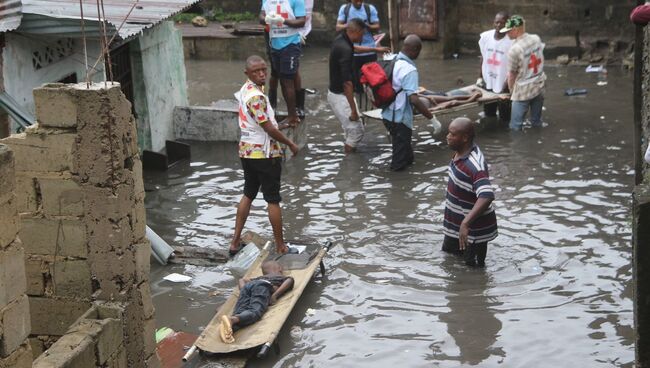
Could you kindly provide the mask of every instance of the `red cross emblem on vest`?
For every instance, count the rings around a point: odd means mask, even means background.
[[[533,69],[533,73],[536,74],[538,73],[538,66],[542,63],[542,59],[538,59],[534,53],[530,55],[530,61],[528,65],[528,69]]]
[[[501,64],[499,60],[498,60],[496,56],[496,52],[494,52],[492,56],[492,58],[488,58],[487,63],[489,65],[498,66]]]
[[[288,12],[282,12],[282,8],[280,4],[277,4],[277,6],[276,13],[278,14],[285,19],[288,19]]]

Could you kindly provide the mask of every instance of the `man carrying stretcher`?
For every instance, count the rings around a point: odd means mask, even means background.
[[[294,280],[292,277],[283,275],[283,267],[276,261],[267,261],[262,264],[263,276],[258,277],[251,280],[243,278],[239,280],[239,285],[240,293],[232,316],[223,315],[221,318],[221,324],[219,329],[220,337],[224,343],[229,344],[236,342],[233,335],[237,330],[259,321],[268,308],[269,305],[273,305],[282,295],[293,288]]]

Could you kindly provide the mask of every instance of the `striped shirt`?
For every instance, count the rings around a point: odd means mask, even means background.
[[[478,198],[495,198],[494,192],[489,179],[488,167],[484,157],[478,146],[474,145],[468,154],[450,162],[448,172],[449,177],[447,186],[444,221],[444,235],[455,238],[459,238],[459,230],[461,223],[465,217],[472,209]],[[491,203],[487,210],[469,226],[468,243],[481,243],[491,241],[498,236],[496,215]]]

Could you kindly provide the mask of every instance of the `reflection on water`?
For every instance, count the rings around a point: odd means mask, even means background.
[[[491,165],[490,170],[496,190],[500,235],[489,247],[485,271],[467,270],[460,261],[440,252],[446,166],[451,155],[446,146],[435,141],[425,125],[414,132],[415,164],[404,173],[388,172],[390,149],[383,127],[370,121],[359,154],[343,156],[340,126],[325,102],[327,51],[311,49],[302,64],[304,85],[319,91],[308,98],[310,147],[284,166],[282,191],[285,234],[290,239],[328,239],[336,242],[327,260],[329,276],[310,284],[279,337],[282,353],[254,366],[454,367],[471,365],[519,367],[574,366],[593,367],[632,366],[633,356],[630,223],[631,149],[629,128],[631,124],[630,76],[613,69],[607,87],[596,87],[595,76],[585,74],[583,68],[548,68],[549,80],[544,117],[549,127],[515,134],[501,128],[483,130],[477,140]],[[234,143],[192,143],[192,165],[148,176],[146,185],[160,188],[147,194],[148,224],[173,244],[226,248],[234,225],[235,208],[244,182]],[[155,267],[152,277],[158,324],[197,334],[236,283],[233,277],[219,268],[173,266],[168,268]],[[191,101],[199,105],[230,96],[242,81],[241,64],[203,61],[187,63]],[[420,61],[421,83],[432,89],[451,89],[459,76],[471,81],[476,69],[476,60]],[[246,228],[271,237],[264,200],[255,200]],[[169,272],[182,272],[195,277],[190,285],[173,285],[159,279]],[[589,87],[587,97],[569,99],[561,92],[568,87]]]

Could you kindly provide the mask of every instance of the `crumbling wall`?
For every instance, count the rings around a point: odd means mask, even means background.
[[[111,303],[97,302],[70,327],[65,335],[34,361],[33,368],[72,367],[97,367],[128,368],[122,320],[124,319],[124,307],[119,303]]]
[[[5,145],[0,144],[0,368],[26,368],[32,366],[32,351],[27,339],[30,332],[29,302],[26,293],[25,267],[24,260],[24,249],[18,236],[19,226],[14,190],[15,186],[15,169],[13,152]]]
[[[16,202],[22,223],[21,233],[26,253],[27,285],[32,325],[31,341],[35,350],[47,349],[55,340],[66,333],[71,325],[97,300],[122,302],[126,305],[123,317],[126,353],[130,367],[157,366],[154,339],[155,325],[148,280],[150,247],[145,237],[144,193],[141,162],[139,158],[135,126],[130,105],[116,84],[81,84],[49,84],[33,90],[38,123],[22,134],[11,136],[3,140],[15,152],[17,181]]]

